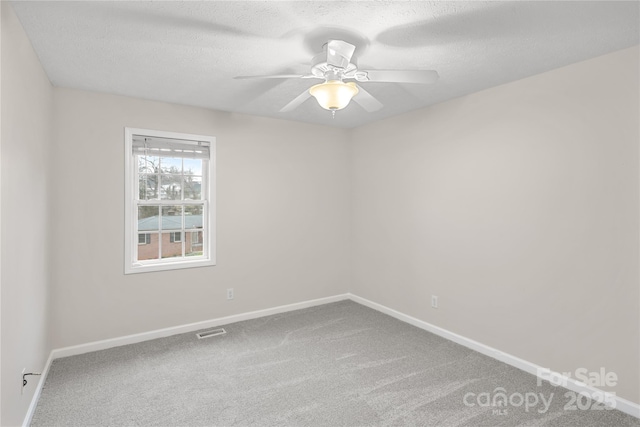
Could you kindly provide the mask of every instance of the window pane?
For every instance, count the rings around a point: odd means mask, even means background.
[[[160,159],[161,173],[178,174],[182,174],[182,158],[161,157]]]
[[[157,231],[159,226],[159,212],[160,206],[138,206],[138,232],[153,231]]]
[[[138,172],[142,174],[142,173],[151,174],[159,172],[159,157],[155,156],[138,156]]]
[[[194,231],[190,232],[185,232],[185,256],[199,256],[203,255],[202,231]]]
[[[160,175],[161,185],[161,199],[166,200],[178,200],[182,199],[181,182],[181,175]]]
[[[171,235],[174,233],[168,232],[162,232],[162,258],[182,257],[182,242],[174,242]]]
[[[158,245],[159,239],[159,233],[150,233],[140,234],[140,236],[146,236],[145,241],[149,242],[145,244],[139,244],[137,247],[137,260],[141,261],[146,260],[158,259],[159,255],[159,249]]]
[[[149,200],[158,199],[158,175],[139,175],[139,200]]]
[[[184,177],[184,200],[202,200],[202,190],[201,192],[202,184],[202,177],[198,177],[186,175]]]
[[[162,230],[182,230],[182,206],[177,205],[175,206],[162,206]]]
[[[202,159],[196,159],[184,158],[183,163],[184,161],[184,175],[195,175],[202,176]]]
[[[203,207],[200,205],[184,205],[185,213],[185,229],[203,229]]]

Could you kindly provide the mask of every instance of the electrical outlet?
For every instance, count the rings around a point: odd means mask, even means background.
[[[432,308],[438,308],[438,297],[439,296],[433,295],[431,297],[431,304]]]
[[[232,288],[228,288],[227,291],[227,299],[230,300],[234,299],[234,289]]]

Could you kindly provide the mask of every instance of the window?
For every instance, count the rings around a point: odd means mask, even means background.
[[[215,265],[215,137],[126,128],[125,132],[126,160],[125,183],[126,205],[125,228],[125,274],[133,273]]]

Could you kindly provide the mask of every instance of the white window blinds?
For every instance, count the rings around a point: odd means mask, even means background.
[[[178,157],[204,159],[210,159],[210,143],[208,142],[175,139],[155,137],[149,137],[134,135],[132,145],[134,155],[168,157]]]

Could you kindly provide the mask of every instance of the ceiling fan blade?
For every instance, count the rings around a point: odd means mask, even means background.
[[[378,110],[382,108],[383,104],[374,97],[369,92],[365,90],[360,86],[358,86],[359,91],[352,99],[368,112],[373,112]]]
[[[286,74],[280,75],[267,75],[245,76],[237,76],[233,78],[236,79],[241,80],[246,79],[275,79],[298,78],[319,78],[313,75],[306,75]]]
[[[355,46],[341,40],[330,40],[327,45],[327,63],[336,67],[343,68],[347,68],[348,64],[349,64],[355,50]]]
[[[437,72],[433,70],[360,70],[356,75],[356,80],[363,82],[386,82],[409,83],[413,83],[426,84],[433,83],[438,80],[439,76]],[[362,73],[361,76],[357,74]]]
[[[280,110],[281,113],[292,111],[303,103],[309,98],[311,97],[310,93],[308,89],[307,89],[299,95]]]

